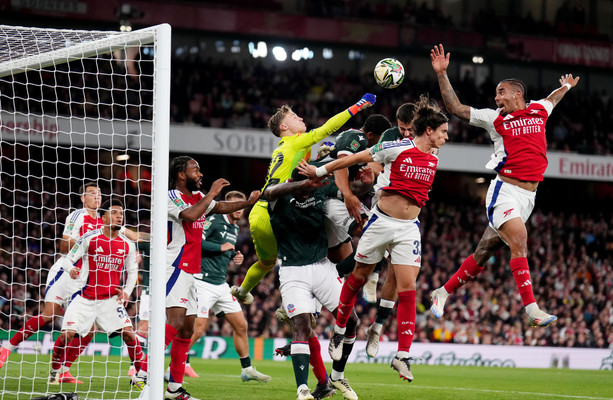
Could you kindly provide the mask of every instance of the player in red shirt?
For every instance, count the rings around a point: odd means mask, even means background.
[[[0,368],[4,365],[10,353],[22,342],[62,314],[76,291],[82,287],[84,283],[82,280],[73,281],[61,268],[61,260],[58,260],[49,270],[47,278],[45,294],[45,301],[42,313],[27,320],[17,333],[11,337],[10,341],[0,348]],[[101,191],[96,183],[90,182],[83,185],[79,193],[83,207],[72,212],[67,216],[60,246],[60,252],[63,258],[82,235],[99,228],[104,224],[97,212],[101,202]],[[76,358],[80,352],[82,345],[86,346],[90,341],[81,342],[81,338],[75,338],[75,341],[68,345],[68,359]],[[58,379],[61,383],[82,383],[71,375],[68,368],[64,368]]]
[[[428,98],[423,96],[418,103],[413,123],[414,139],[405,139],[399,142],[384,142],[362,152],[340,159],[317,168],[302,161],[298,168],[308,177],[323,176],[335,170],[359,163],[378,162],[390,167],[390,180],[388,185],[382,188],[381,196],[364,229],[356,250],[354,270],[344,282],[340,297],[336,323],[329,347],[330,357],[338,361],[342,355],[342,346],[347,323],[358,294],[377,264],[384,256],[388,247],[391,258],[390,268],[394,269],[398,293],[397,321],[398,325],[398,351],[390,364],[402,378],[412,382],[409,353],[415,328],[416,308],[416,280],[421,264],[421,240],[418,216],[428,197],[438,166],[438,158],[431,150],[441,148],[448,139],[448,119],[436,105],[430,104]]]
[[[443,46],[434,47],[431,53],[432,66],[437,75],[442,97],[449,112],[473,125],[486,129],[494,143],[494,153],[486,167],[497,172],[497,177],[491,182],[486,199],[486,206],[489,223],[474,253],[464,261],[457,272],[442,286],[431,293],[432,303],[431,312],[437,319],[443,315],[445,302],[449,294],[481,273],[490,257],[506,244],[511,250],[510,267],[529,318],[530,325],[544,327],[556,321],[557,317],[540,310],[534,297],[527,258],[527,234],[525,223],[533,210],[538,185],[547,167],[545,126],[548,116],[568,91],[580,81],[568,73],[560,78],[561,87],[555,90],[545,99],[527,103],[525,85],[517,79],[506,79],[497,84],[495,100],[498,109],[477,109],[461,104],[451,85],[446,72],[449,65],[450,53],[445,54]]]
[[[143,356],[142,350],[133,330],[130,318],[124,307],[136,284],[138,272],[134,243],[120,233],[123,223],[124,212],[122,203],[114,198],[102,204],[100,210],[104,226],[82,236],[66,257],[62,258],[62,268],[75,280],[82,276],[86,277],[86,283],[79,293],[70,303],[64,316],[61,333],[55,343],[52,358],[52,369],[48,380],[49,384],[59,384],[60,369],[66,357],[65,346],[77,336],[86,336],[94,324],[109,333],[118,332],[126,344],[129,355],[136,368],[140,369]],[[124,269],[127,273],[125,285],[120,287],[121,279]]]
[[[260,198],[260,191],[253,191],[247,200],[223,201],[217,202],[213,199],[230,183],[224,178],[214,181],[206,196],[200,191],[203,175],[197,161],[188,156],[180,156],[171,160],[169,168],[170,189],[168,200],[168,214],[166,312],[167,320],[165,332],[165,345],[172,343],[169,383],[165,395],[165,399],[197,400],[182,387],[186,361],[196,316],[197,306],[196,283],[194,275],[201,273],[201,252],[202,234],[206,216],[210,214],[227,214],[252,205]],[[147,364],[131,379],[135,385],[140,385],[146,378]]]

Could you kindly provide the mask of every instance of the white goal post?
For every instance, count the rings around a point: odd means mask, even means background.
[[[61,326],[61,317],[46,323],[42,312],[54,299],[45,298],[47,287],[59,282],[60,273],[50,280],[52,264],[60,257],[60,244],[68,217],[73,210],[83,208],[87,198],[82,191],[83,183],[94,182],[101,189],[103,201],[111,197],[122,199],[125,209],[124,225],[132,234],[151,233],[149,250],[142,252],[142,259],[150,262],[150,272],[140,270],[143,280],[132,293],[132,300],[125,309],[136,331],[139,297],[143,285],[149,284],[150,302],[149,336],[146,347],[149,363],[149,399],[163,399],[164,389],[165,272],[169,146],[171,29],[168,23],[131,32],[92,31],[0,25],[0,344],[8,349],[8,359],[0,364],[0,390],[3,398],[26,399],[61,392],[74,392],[86,398],[135,398],[139,394],[129,386],[126,366],[129,354],[120,338],[109,339],[98,329],[83,361],[76,361],[71,374],[82,384],[63,383],[58,387],[47,384],[52,348]],[[120,284],[129,280],[124,271]],[[20,337],[19,345],[11,343]]]

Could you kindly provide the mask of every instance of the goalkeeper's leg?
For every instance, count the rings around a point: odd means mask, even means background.
[[[253,297],[250,292],[276,264],[277,258],[277,244],[273,233],[267,208],[260,205],[256,204],[250,213],[249,218],[250,228],[258,260],[248,270],[240,287],[233,286],[231,289],[231,294],[244,303],[249,304],[253,301]]]

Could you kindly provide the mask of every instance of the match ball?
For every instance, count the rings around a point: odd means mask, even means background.
[[[377,63],[374,70],[374,76],[377,84],[386,89],[392,89],[398,87],[402,82],[404,78],[404,67],[398,60],[391,58],[385,58]]]

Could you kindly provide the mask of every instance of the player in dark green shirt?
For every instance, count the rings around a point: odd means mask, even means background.
[[[327,197],[337,197],[337,190],[329,185],[325,186],[318,180],[306,180],[296,172],[291,177],[302,180],[270,186],[264,192],[267,199],[273,232],[277,241],[279,258],[282,263],[279,272],[280,287],[284,309],[287,313],[293,325],[293,339],[291,345],[291,353],[299,399],[308,389],[308,367],[310,361],[315,369],[325,369],[321,355],[319,342],[311,327],[311,315],[317,311],[317,301],[335,315],[342,285],[334,264],[327,257],[328,245],[324,224],[324,204]],[[357,325],[357,315],[351,315],[353,329],[348,328],[343,349],[343,359],[333,363],[333,370],[329,382],[336,388],[342,391],[345,398],[358,398],[344,377],[344,369],[355,340],[355,329]],[[333,391],[326,380],[327,374],[322,382],[320,379],[314,393],[325,391],[329,396]]]
[[[259,382],[268,382],[272,377],[261,373],[252,366],[249,354],[248,325],[243,314],[240,303],[230,294],[230,288],[226,281],[228,266],[231,261],[238,265],[242,264],[244,258],[240,251],[235,251],[239,230],[237,223],[243,215],[242,209],[229,214],[218,214],[207,217],[203,229],[201,273],[195,274],[198,303],[198,307],[190,349],[205,331],[210,310],[219,318],[224,318],[232,326],[234,333],[233,338],[234,346],[240,358],[241,368],[241,377],[243,381],[255,380]],[[237,191],[230,191],[225,195],[225,200],[246,200],[245,194]],[[187,361],[186,374],[190,371],[197,376]]]
[[[349,184],[355,180],[362,165],[357,165],[349,168],[334,172],[334,180],[342,195],[342,199],[332,199],[328,200],[325,207],[326,215],[326,233],[328,237],[329,257],[331,261],[338,263],[352,254],[353,250],[351,243],[352,234],[348,228],[353,224],[360,224],[365,218],[368,210],[351,190]],[[313,164],[320,165],[333,161],[340,158],[360,152],[376,144],[383,132],[391,127],[389,120],[381,114],[372,114],[366,120],[362,128],[358,130],[350,129],[342,132],[336,137],[336,141],[328,154],[317,159]]]

